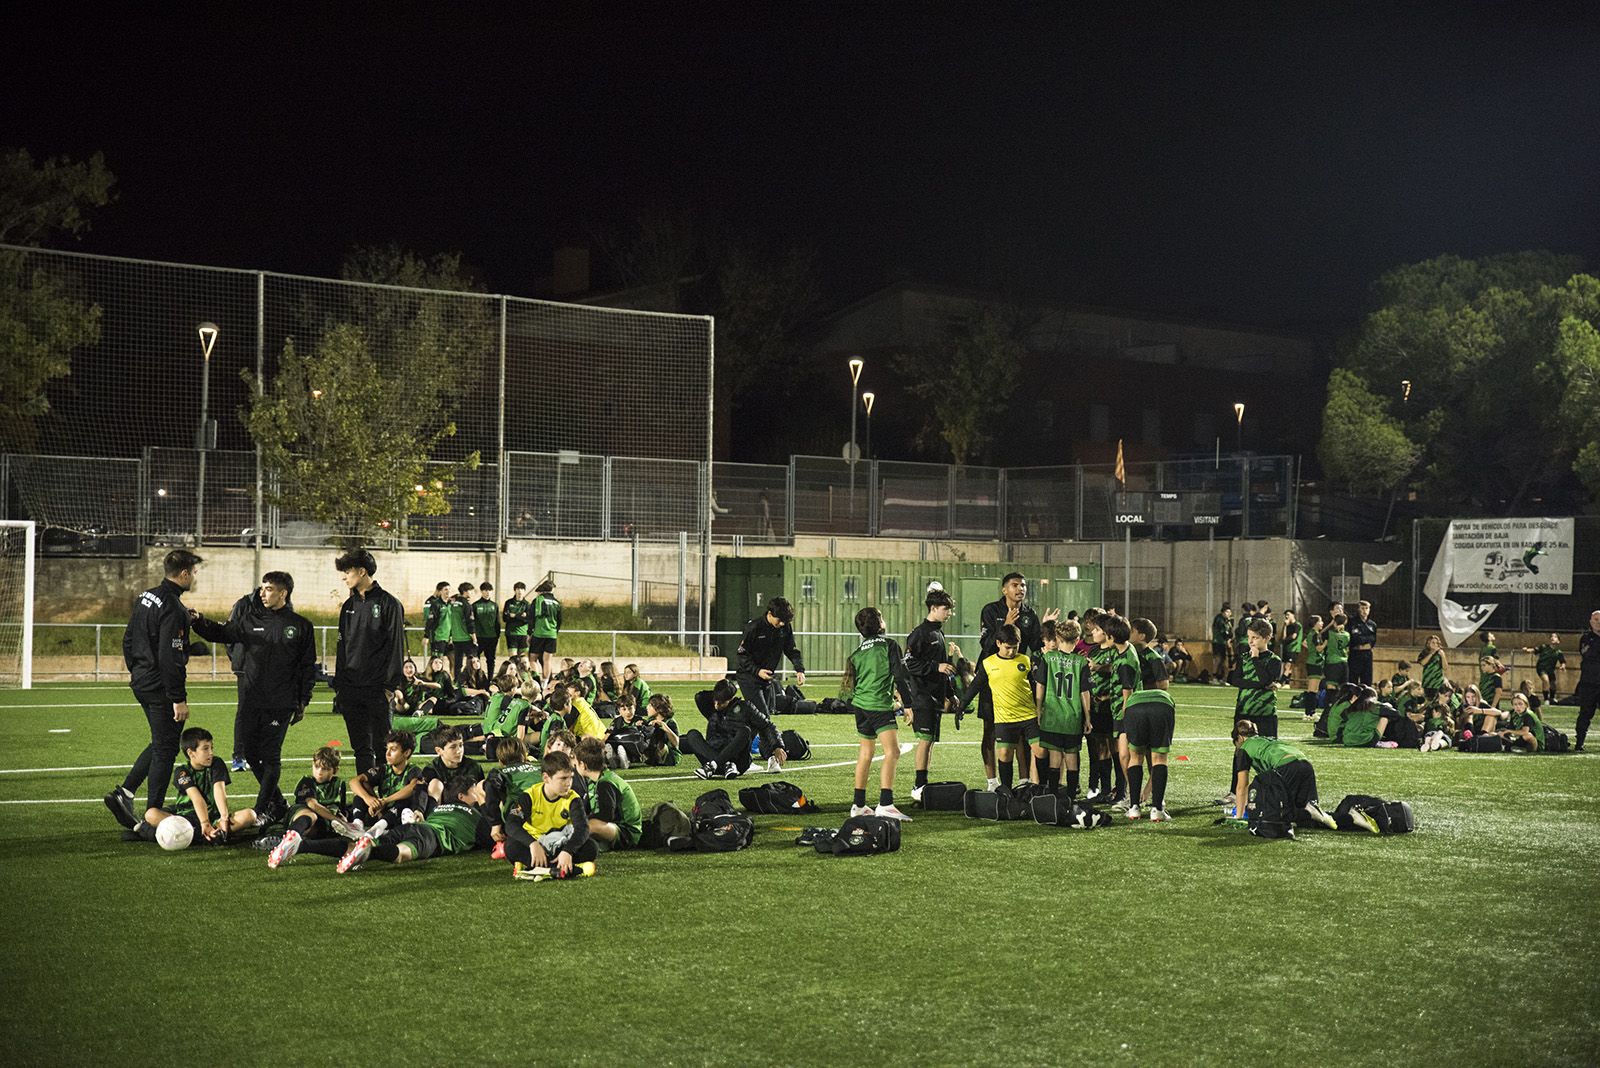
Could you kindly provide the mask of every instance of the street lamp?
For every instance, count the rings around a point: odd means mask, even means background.
[[[872,455],[871,446],[871,420],[873,407],[876,395],[871,391],[862,393],[862,399],[866,414],[866,424],[864,458],[870,459]]]
[[[1236,415],[1236,452],[1242,452],[1242,422],[1245,409],[1245,404],[1242,402],[1237,402],[1233,405]]]
[[[213,425],[208,416],[210,358],[220,331],[215,323],[203,320],[196,328],[202,351],[203,364],[200,420],[195,440],[195,447],[199,454],[198,458],[196,518],[196,544],[202,543],[204,536],[204,513],[206,462],[207,451],[215,446],[215,434]]]
[[[1403,403],[1408,403],[1412,385],[1411,380],[1408,379],[1401,382],[1402,396]]]
[[[849,359],[848,364],[852,380],[851,427],[850,446],[848,452],[850,467],[850,513],[854,515],[855,469],[858,452],[856,441],[856,423],[857,390],[864,363],[860,357]]]

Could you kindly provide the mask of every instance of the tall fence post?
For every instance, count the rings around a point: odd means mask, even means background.
[[[1419,539],[1419,519],[1413,518],[1411,574],[1411,629],[1413,633],[1413,640],[1419,623],[1419,590],[1420,586]]]
[[[264,487],[263,460],[262,448],[259,442],[255,442],[254,539],[254,579],[259,580],[263,572],[263,535],[264,509],[263,505]],[[256,318],[256,397],[261,397],[264,392],[265,273],[257,271],[256,275],[257,285]]]
[[[1008,481],[1006,468],[999,468],[997,478],[997,503],[996,526],[996,539],[1003,541],[1007,539],[1008,532],[1007,519],[1008,497]]]
[[[687,625],[687,607],[686,588],[687,566],[687,532],[679,531],[678,586],[677,640],[680,645],[684,644]]]
[[[796,495],[795,458],[791,454],[786,470],[786,541],[792,544],[795,538],[797,525],[796,514]]]
[[[500,314],[498,348],[498,367],[496,469],[499,475],[497,491],[497,508],[498,518],[496,539],[497,549],[505,549],[507,540],[509,496],[506,465],[505,430],[505,401],[507,382],[507,336],[508,298],[502,295],[500,299]],[[497,552],[497,573],[499,567]],[[497,577],[497,589],[500,584]]]
[[[957,509],[956,504],[958,480],[956,465],[948,465],[946,469],[946,496],[945,537],[953,537],[957,524]]]
[[[1250,537],[1250,485],[1249,462],[1248,457],[1241,455],[1240,461],[1241,521],[1241,537],[1246,538]]]
[[[639,537],[638,532],[634,531],[631,538],[631,549],[630,558],[631,566],[630,595],[631,611],[634,616],[639,615],[640,603],[639,544]]]
[[[601,497],[601,539],[605,541],[611,540],[612,495],[613,488],[612,471],[612,457],[608,455],[603,459]]]
[[[1075,488],[1075,540],[1081,541],[1084,537],[1084,493],[1083,464],[1078,464],[1075,468],[1074,478]]]

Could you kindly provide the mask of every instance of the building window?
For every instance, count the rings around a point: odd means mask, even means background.
[[[843,581],[843,601],[847,603],[853,603],[859,600],[859,577],[855,576],[846,576]]]
[[[1093,402],[1089,407],[1089,425],[1091,442],[1105,442],[1110,440],[1110,414],[1108,405]]]
[[[816,577],[811,575],[802,576],[800,587],[801,600],[805,603],[814,603],[816,599]]]

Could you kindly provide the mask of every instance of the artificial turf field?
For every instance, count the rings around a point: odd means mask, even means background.
[[[305,855],[276,873],[248,845],[172,853],[122,841],[100,799],[148,738],[125,686],[54,684],[0,694],[0,893],[5,919],[1,1013],[11,1063],[345,1064],[372,1058],[410,1063],[753,1064],[1593,1064],[1600,1059],[1600,952],[1593,915],[1600,883],[1600,761],[1591,755],[1490,756],[1306,747],[1326,805],[1354,791],[1412,801],[1418,832],[1392,838],[1305,831],[1298,841],[1262,841],[1212,822],[1228,769],[1232,690],[1180,686],[1168,824],[1127,823],[1086,833],[915,812],[899,854],[827,859],[792,844],[800,818],[758,815],[754,848],[720,856],[644,853],[602,857],[599,877],[567,883],[520,884],[483,853],[399,867],[374,862],[341,877],[329,859]],[[843,716],[781,717],[813,742],[813,756],[783,773],[823,806],[804,822],[838,825],[850,803],[853,724]],[[307,771],[311,751],[344,733],[323,692],[288,738],[285,787]],[[669,798],[686,807],[705,786],[683,766],[628,771],[644,807]],[[934,778],[981,783],[975,719],[935,751]],[[193,686],[190,717],[229,752],[232,683]],[[669,686],[685,729],[693,725],[692,686]],[[1281,718],[1285,740],[1310,739],[1298,715]],[[910,757],[901,762],[896,794],[909,811]],[[1560,707],[1548,719],[1570,733],[1574,710]],[[233,795],[253,796],[254,776],[240,772]]]

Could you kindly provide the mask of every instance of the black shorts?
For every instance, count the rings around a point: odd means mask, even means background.
[[[413,848],[417,860],[426,860],[438,855],[441,849],[438,833],[431,825],[419,821],[400,828],[391,839],[396,845],[407,844]]]
[[[1149,701],[1131,705],[1127,710],[1124,721],[1129,746],[1146,752],[1165,753],[1171,749],[1175,723],[1174,707],[1166,702]]]
[[[1083,735],[1079,734],[1065,734],[1047,731],[1040,729],[1038,736],[1039,744],[1046,750],[1076,755],[1081,748]]]
[[[858,736],[864,739],[874,739],[884,732],[896,729],[897,715],[893,709],[878,711],[861,710],[850,706],[854,714]]]
[[[940,738],[943,712],[941,704],[928,699],[921,699],[912,705],[913,723],[913,732],[916,738],[922,741],[938,742]]]
[[[1278,715],[1272,714],[1249,716],[1235,716],[1236,721],[1240,719],[1248,719],[1256,725],[1259,736],[1270,738],[1278,738]]]
[[[1091,704],[1090,722],[1093,733],[1102,737],[1113,737],[1114,719],[1110,700],[1092,699]]]
[[[1014,746],[1031,743],[1040,737],[1037,718],[1011,722],[997,721],[994,726],[996,745]]]
[[[452,648],[452,643],[443,641],[431,640],[428,642],[430,656],[449,656]]]
[[[527,635],[507,635],[506,639],[508,649],[517,652],[527,650],[529,643],[529,639]]]
[[[1329,663],[1324,666],[1323,674],[1329,685],[1342,686],[1349,682],[1349,665],[1347,661],[1340,663]]]
[[[1305,672],[1308,679],[1323,677],[1324,671],[1324,667],[1321,662],[1313,663],[1308,661],[1305,667]]]
[[[1211,647],[1212,655],[1214,661],[1221,662],[1227,658],[1228,647],[1226,644],[1212,643]]]
[[[528,639],[528,648],[531,655],[555,654],[557,650],[557,638],[553,637],[548,638],[532,637]]]

